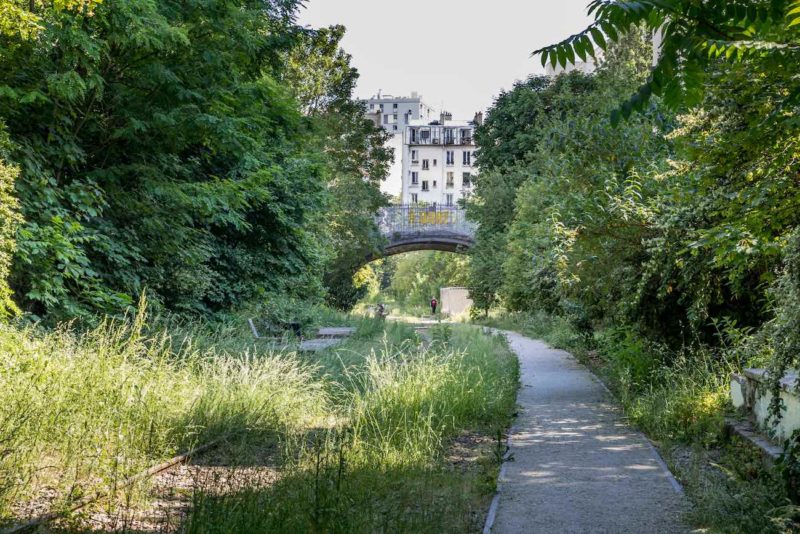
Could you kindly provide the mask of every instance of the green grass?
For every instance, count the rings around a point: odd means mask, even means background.
[[[184,533],[248,532],[462,532],[479,531],[489,495],[493,492],[498,463],[491,450],[485,450],[474,468],[461,473],[445,459],[449,442],[466,430],[480,429],[485,435],[493,435],[506,428],[514,408],[518,378],[518,364],[501,339],[489,337],[467,327],[456,328],[426,351],[401,335],[408,330],[399,325],[378,344],[379,349],[331,374],[332,387],[339,388],[336,426],[306,435],[303,442],[290,447],[294,459],[288,462],[279,483],[264,489],[247,488],[220,496],[212,489],[195,493],[192,511],[184,527]]]
[[[263,353],[254,348],[235,354],[194,347],[190,336],[178,335],[179,342],[165,332],[145,334],[145,315],[126,322],[107,321],[93,330],[80,334],[66,326],[50,332],[31,327],[21,329],[0,325],[0,352],[4,355],[0,371],[0,517],[8,518],[13,503],[36,498],[44,489],[54,509],[88,493],[112,487],[116,482],[168,457],[224,435],[244,432],[254,436],[305,427],[327,413],[329,401],[324,386],[313,379],[316,368],[294,356]]]
[[[29,327],[0,326],[0,458],[0,517],[8,523],[19,519],[18,504],[38,501],[57,511],[85,494],[112,489],[121,480],[171,456],[221,436],[235,436],[228,461],[251,461],[248,450],[271,442],[278,451],[279,482],[264,488],[243,475],[236,492],[200,487],[192,497],[192,510],[183,527],[185,532],[303,531],[350,532],[461,532],[478,530],[499,467],[490,445],[477,445],[475,462],[467,469],[456,468],[447,458],[450,443],[468,430],[492,437],[507,427],[514,407],[518,377],[517,362],[501,338],[490,337],[468,327],[435,327],[433,344],[426,347],[410,325],[319,312],[323,323],[355,325],[355,335],[337,348],[314,354],[274,353],[252,339],[244,320],[232,318],[211,324],[167,318],[148,319],[144,313],[125,321],[106,321],[92,330],[81,332],[68,325],[52,330]]]

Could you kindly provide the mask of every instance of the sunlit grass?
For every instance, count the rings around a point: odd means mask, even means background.
[[[251,338],[244,321],[226,320],[212,325],[169,318],[149,319],[144,312],[123,321],[108,320],[86,332],[66,324],[55,330],[0,325],[0,458],[0,511],[4,520],[20,520],[25,510],[60,509],[84,495],[112,490],[121,480],[176,454],[224,436],[235,436],[236,446],[246,455],[247,444],[278,444],[279,483],[266,489],[242,480],[241,492],[207,495],[199,488],[184,529],[193,532],[239,532],[251,525],[319,530],[325,525],[367,531],[384,526],[402,531],[473,531],[493,485],[497,466],[489,452],[479,467],[463,473],[449,469],[446,457],[449,442],[466,430],[478,429],[490,436],[507,427],[514,405],[518,376],[517,363],[502,340],[464,326],[435,328],[433,343],[424,343],[409,325],[366,318],[336,316],[336,321],[357,327],[354,336],[336,348],[313,354],[273,353]],[[272,512],[258,519],[245,514],[252,500],[269,501]]]
[[[21,329],[0,325],[0,452],[0,517],[8,515],[13,503],[33,499],[46,490],[46,499],[53,508],[90,492],[111,488],[116,482],[174,454],[230,433],[266,434],[305,427],[328,412],[328,399],[323,385],[313,379],[316,369],[293,355],[246,352],[235,354],[195,348],[189,336],[181,336],[179,344],[165,331],[145,335],[146,318],[143,313],[128,321],[107,321],[86,333],[76,333],[67,326],[48,332],[32,327]]]
[[[199,490],[194,496],[193,508],[184,527],[185,532],[198,533],[263,531],[288,532],[463,532],[479,530],[488,496],[494,487],[497,466],[496,457],[488,451],[482,463],[466,473],[455,472],[444,459],[449,441],[466,429],[479,429],[491,436],[507,427],[515,403],[519,366],[502,339],[486,336],[474,329],[459,326],[427,350],[396,333],[383,339],[376,350],[344,367],[333,381],[341,391],[337,398],[338,425],[293,445],[293,460],[286,467],[280,482],[270,488],[254,490],[244,487],[237,493],[221,496]]]

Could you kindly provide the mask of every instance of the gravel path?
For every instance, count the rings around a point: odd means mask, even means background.
[[[500,476],[498,496],[490,513],[491,532],[495,534],[522,533],[674,533],[690,532],[679,519],[687,504],[678,485],[646,438],[627,425],[611,397],[600,381],[566,352],[552,349],[543,343],[509,332],[508,337],[511,346],[520,358],[522,387],[517,398],[522,410],[510,436],[513,460],[505,464]]]

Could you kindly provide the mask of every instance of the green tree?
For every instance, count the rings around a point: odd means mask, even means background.
[[[15,249],[15,236],[17,227],[20,221],[17,202],[13,189],[18,170],[8,165],[0,157],[0,321],[19,311],[12,299],[12,292],[7,282],[10,272],[11,262]]]
[[[305,33],[287,55],[285,80],[290,83],[305,113],[312,121],[319,151],[325,155],[328,187],[330,197],[325,217],[325,232],[329,253],[324,275],[328,303],[338,308],[349,309],[366,294],[367,285],[354,282],[353,277],[362,266],[366,255],[380,251],[383,243],[373,218],[381,206],[387,205],[388,200],[380,190],[380,184],[386,178],[393,155],[387,146],[388,134],[366,118],[364,104],[352,97],[359,73],[351,66],[351,57],[339,46],[346,30],[341,25]]]
[[[526,180],[535,179],[535,171],[527,165],[540,143],[547,141],[541,134],[541,121],[551,114],[558,117],[577,106],[573,96],[591,90],[594,85],[593,78],[578,73],[552,80],[546,77],[533,77],[524,82],[518,82],[511,91],[501,93],[488,113],[485,123],[477,129],[475,136],[478,147],[477,163],[481,170],[480,179],[476,181],[474,194],[467,204],[468,216],[479,223],[475,245],[471,252],[472,258],[470,288],[477,309],[485,310],[495,304],[503,282],[501,266],[506,255],[506,238],[509,226],[514,217],[515,201],[518,189]]]
[[[0,65],[0,113],[15,145],[11,158],[21,166],[17,188],[25,221],[20,229],[12,285],[28,311],[63,316],[121,310],[147,287],[154,300],[173,310],[199,312],[225,309],[277,289],[316,294],[321,290],[317,273],[324,260],[316,231],[319,205],[325,203],[324,160],[314,148],[310,129],[288,89],[278,81],[282,54],[293,42],[297,29],[293,21],[297,1],[214,0],[142,2],[126,0],[95,5],[93,12],[42,7],[35,12],[41,31],[33,41],[1,36],[4,55]]]
[[[465,287],[469,279],[469,256],[445,252],[429,251],[407,253],[391,258],[394,265],[394,270],[389,291],[396,301],[404,305],[426,307],[433,296],[438,298],[440,288],[445,287]]]

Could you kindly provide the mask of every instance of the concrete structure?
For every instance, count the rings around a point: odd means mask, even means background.
[[[471,193],[477,171],[475,164],[475,153],[474,130],[483,120],[482,113],[478,113],[472,121],[455,121],[449,113],[442,113],[437,121],[414,120],[405,128],[402,155],[402,192],[401,196],[403,204],[422,204],[453,206],[457,205],[458,201]]]
[[[392,206],[381,210],[376,218],[376,223],[385,241],[384,250],[368,252],[363,261],[367,263],[376,259],[412,251],[435,250],[459,253],[466,253],[474,244],[476,225],[466,219],[465,210],[441,205],[433,206],[406,205],[402,206]]]
[[[378,126],[383,128],[392,135],[387,144],[393,150],[395,158],[386,181],[382,185],[381,190],[391,195],[400,195],[402,190],[403,146],[403,133],[407,125],[412,121],[430,121],[436,117],[436,112],[422,100],[422,96],[413,91],[410,97],[387,95],[380,93],[364,101],[367,109],[367,116]]]
[[[460,315],[470,310],[473,304],[473,302],[469,296],[469,292],[467,288],[461,287],[440,288],[440,296],[441,310],[442,314],[453,316]]]
[[[410,97],[386,95],[380,93],[366,100],[367,114],[377,125],[383,127],[388,133],[401,136],[405,128],[411,121],[426,120],[431,120],[436,116],[433,108],[423,102],[421,95],[413,91]]]
[[[797,382],[797,373],[788,373],[781,381],[781,398],[786,409],[782,413],[780,421],[771,421],[769,417],[769,407],[773,397],[769,387],[765,369],[745,369],[743,375],[733,375],[731,381],[731,399],[734,406],[752,418],[759,428],[765,431],[767,435],[780,441],[790,438],[793,432],[800,429],[800,392],[796,386]]]
[[[498,493],[490,508],[484,532],[494,534],[545,533],[596,534],[681,534],[694,531],[682,522],[682,515],[691,509],[690,504],[681,494],[681,488],[647,438],[630,426],[624,414],[603,384],[568,353],[514,333],[507,333],[510,348],[517,354],[520,364],[520,387],[517,398],[519,409],[510,432],[508,457],[513,459],[502,464],[498,482]]]

